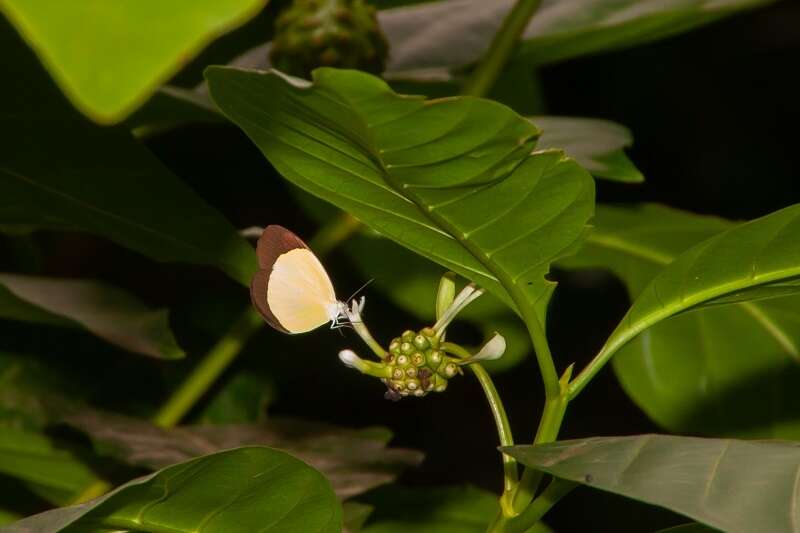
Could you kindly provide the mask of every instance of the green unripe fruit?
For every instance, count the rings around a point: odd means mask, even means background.
[[[413,365],[418,366],[422,366],[426,361],[425,356],[422,354],[418,352],[419,353],[414,353],[411,357],[411,361]]]
[[[411,355],[415,351],[415,347],[409,342],[403,342],[401,345],[400,350],[403,354],[407,355]]]
[[[414,337],[413,344],[420,350],[424,350],[428,348],[430,344],[427,338],[420,334]]]
[[[427,358],[428,363],[433,369],[437,369],[441,363],[443,359],[443,355],[441,351],[437,350],[432,350],[428,353]]]
[[[287,73],[308,78],[313,69],[320,66],[333,66],[341,68],[353,68],[379,74],[384,70],[389,47],[378,25],[375,8],[369,5],[363,0],[294,0],[290,6],[282,11],[275,21],[275,32],[270,53],[270,59],[274,67]]]

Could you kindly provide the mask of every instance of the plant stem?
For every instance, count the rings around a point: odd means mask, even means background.
[[[489,48],[463,87],[461,94],[475,96],[485,96],[491,89],[514,50],[528,23],[540,5],[541,0],[518,0],[514,6],[505,18],[500,28],[496,33]]]
[[[545,514],[557,503],[565,496],[571,492],[578,484],[574,482],[557,478],[554,478],[534,502],[530,505],[521,513],[505,522],[498,531],[505,533],[523,533],[540,521]]]
[[[228,367],[249,340],[262,326],[263,320],[249,305],[222,338],[216,343],[178,388],[171,395],[151,419],[155,425],[166,428],[174,427],[199,401]],[[354,233],[360,226],[360,222],[348,213],[343,213],[330,224],[325,226],[309,241],[309,245],[320,257],[324,256]],[[81,503],[98,497],[109,491],[113,486],[105,480],[97,480],[89,486],[74,499],[72,503]]]
[[[482,387],[495,420],[498,435],[501,446],[513,446],[513,438],[503,403],[491,378],[484,368],[478,363],[467,365],[475,375]],[[510,499],[518,483],[518,472],[516,459],[502,453],[504,477],[504,499],[510,503]],[[469,358],[472,354],[459,345],[449,342],[443,342],[440,346],[442,350],[462,358]]]

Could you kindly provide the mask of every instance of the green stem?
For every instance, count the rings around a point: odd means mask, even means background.
[[[234,323],[228,331],[210,350],[184,381],[155,414],[151,420],[155,425],[167,428],[176,426],[181,420],[199,401],[228,367],[251,337],[262,327],[263,319],[249,306]],[[320,257],[324,256],[354,233],[360,226],[360,222],[348,213],[343,213],[332,223],[324,227],[309,241],[309,245]],[[90,485],[75,498],[73,503],[81,503],[105,494],[113,487],[106,480],[98,480]]]
[[[461,94],[475,96],[485,96],[490,91],[511,55],[514,51],[519,40],[533,15],[539,7],[541,0],[518,0],[504,20],[501,28],[497,31],[489,48],[463,87]]]
[[[513,438],[503,403],[491,378],[484,368],[479,363],[467,365],[475,375],[483,389],[496,424],[497,432],[501,446],[514,446]],[[504,496],[502,502],[509,501],[518,483],[518,472],[516,460],[506,454],[502,454],[504,475]],[[468,351],[459,345],[449,342],[443,342],[439,347],[443,350],[461,358],[468,358],[472,356]]]
[[[571,492],[578,484],[574,482],[556,478],[555,477],[534,502],[529,505],[522,513],[508,520],[496,530],[505,533],[523,533],[540,521],[547,512],[565,496]]]

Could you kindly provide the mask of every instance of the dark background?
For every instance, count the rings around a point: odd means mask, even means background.
[[[538,71],[548,114],[598,117],[617,121],[632,129],[636,144],[629,153],[648,181],[640,186],[598,183],[600,202],[656,201],[688,210],[738,219],[753,218],[800,201],[800,151],[796,130],[800,112],[800,1],[786,0],[677,37],[632,49],[565,62]],[[276,398],[268,411],[351,426],[384,425],[395,431],[395,444],[425,450],[428,456],[420,469],[407,472],[401,481],[409,486],[471,483],[495,492],[502,486],[494,425],[477,382],[470,377],[453,381],[446,394],[395,403],[383,401],[380,384],[341,366],[335,354],[354,340],[323,330],[301,337],[290,337],[265,329],[251,343],[225,378],[245,370],[268,376],[276,383]],[[4,324],[0,328],[4,348],[48,354],[47,363],[74,375],[76,383],[91,382],[92,400],[104,407],[142,414],[159,403],[246,304],[245,291],[209,269],[155,264],[110,243],[84,235],[44,234],[36,236],[36,245],[49,250],[45,258],[29,257],[47,274],[106,278],[141,295],[149,304],[173,307],[172,322],[190,358],[178,364],[143,361],[81,334]],[[239,227],[280,223],[309,238],[318,226],[290,199],[289,184],[277,176],[245,136],[232,126],[197,125],[151,138],[147,144],[165,163]],[[559,368],[588,361],[626,309],[627,299],[623,286],[610,277],[557,274],[562,282],[551,307],[550,337]],[[581,487],[547,517],[557,531],[649,531],[688,520],[667,512]],[[659,431],[627,398],[607,368],[569,409],[562,434],[564,438]],[[539,377],[532,357],[514,369],[496,376],[496,383],[506,404],[516,438],[523,441],[532,437],[542,404]],[[392,306],[375,290],[368,290],[371,329],[382,340],[421,323]],[[345,254],[335,252],[325,260],[340,293],[350,292],[362,284]],[[203,61],[226,56],[225,38],[205,54]],[[185,85],[197,78],[197,64],[176,78]],[[250,26],[268,32],[269,12]],[[6,244],[24,250],[27,244],[6,238]],[[464,329],[462,338],[475,333]]]

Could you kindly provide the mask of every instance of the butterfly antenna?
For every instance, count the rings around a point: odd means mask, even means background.
[[[351,295],[347,300],[348,303],[352,300],[362,291],[375,280],[372,278],[364,284]]]

